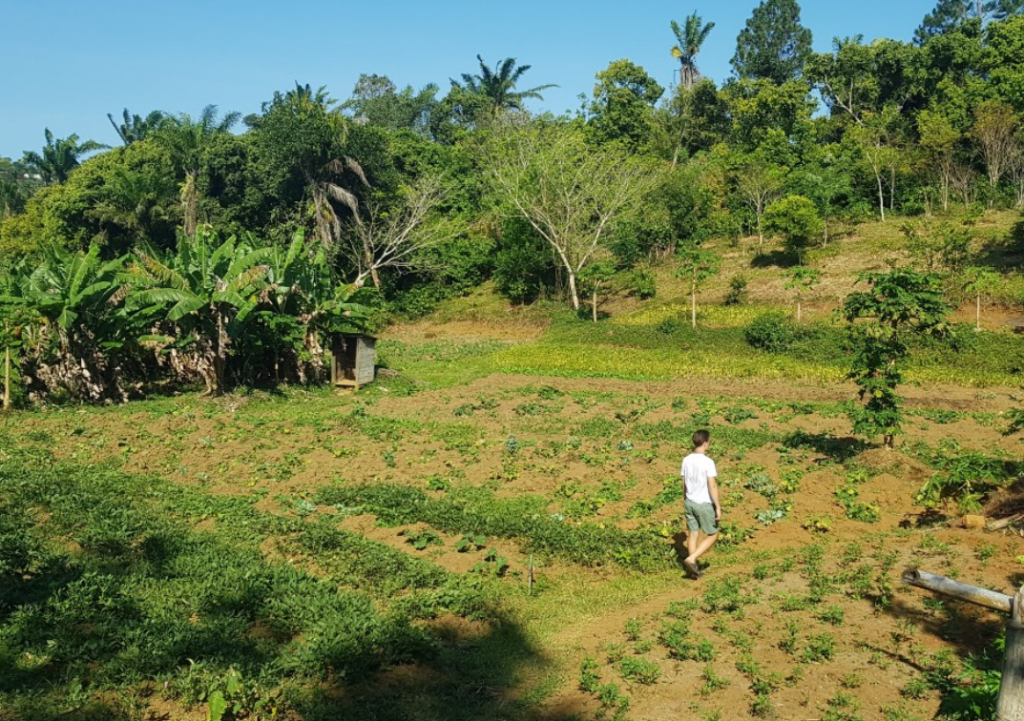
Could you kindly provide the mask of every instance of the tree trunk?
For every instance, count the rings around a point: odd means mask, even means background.
[[[950,189],[950,171],[948,163],[944,163],[940,173],[941,177],[940,182],[940,194],[943,211],[948,212]]]
[[[592,293],[592,314],[593,322],[597,324],[598,318],[598,291],[596,283]]]
[[[4,378],[3,409],[5,411],[10,410],[11,404],[11,394],[10,390],[11,384],[11,356],[9,340],[5,347]]]
[[[896,180],[896,172],[894,168],[890,168],[889,196],[889,207],[891,211],[894,211],[894,199]]]
[[[885,211],[884,192],[881,174],[876,172],[876,179],[878,187],[878,192],[881,220],[885,222]]]
[[[197,229],[198,223],[198,192],[196,186],[195,175],[190,172],[186,174],[185,182],[181,191],[181,200],[183,216],[183,227],[184,233],[188,236],[194,235]]]
[[[757,226],[759,241],[758,245],[759,249],[763,246],[763,239],[764,241],[762,226],[762,211],[759,206],[756,210]]]
[[[572,270],[568,270],[567,277],[570,294],[574,311],[579,311],[580,307],[580,303],[576,283],[576,274]]]
[[[691,320],[693,329],[697,327],[696,318],[696,274],[695,272],[693,282],[691,288]]]
[[[217,311],[216,316],[216,327],[217,337],[215,342],[214,371],[214,386],[211,390],[211,395],[218,395],[222,392],[224,384],[224,375],[226,360],[226,334],[224,328],[223,317],[221,313]]]
[[[381,287],[381,279],[378,270],[375,266],[371,266],[370,271],[371,277],[373,281],[375,288],[380,289]]]

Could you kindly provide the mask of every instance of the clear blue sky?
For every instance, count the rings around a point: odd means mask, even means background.
[[[491,66],[507,56],[532,66],[520,82],[522,87],[556,83],[532,109],[559,113],[579,108],[578,94],[592,92],[594,75],[615,59],[630,58],[668,87],[677,64],[668,52],[674,40],[668,23],[695,11],[716,24],[697,62],[703,74],[719,82],[728,77],[737,35],[759,0],[640,0],[634,1],[521,0],[517,3],[452,0],[439,2],[399,0],[352,2],[297,0],[179,0],[154,3],[136,0],[0,0],[5,71],[0,75],[0,155],[19,159],[24,151],[42,147],[44,126],[60,138],[77,132],[80,137],[116,145],[117,138],[105,115],[119,116],[123,107],[142,115],[154,109],[195,114],[211,102],[223,111],[255,112],[277,90],[288,90],[297,82],[326,87],[339,101],[348,97],[360,73],[387,74],[398,86],[437,83],[445,93],[449,78],[478,71],[477,53]],[[828,50],[833,37],[863,34],[868,41],[883,36],[907,41],[936,0],[803,0],[802,21],[813,32],[815,50]]]

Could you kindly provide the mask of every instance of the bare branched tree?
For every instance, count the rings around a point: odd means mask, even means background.
[[[564,271],[573,308],[580,309],[577,277],[594,259],[596,251],[606,242],[615,223],[659,182],[660,170],[615,148],[591,148],[577,129],[554,122],[532,122],[525,119],[507,119],[485,149],[486,173],[494,189],[513,211],[525,219],[552,247]]]
[[[973,127],[973,135],[977,138],[985,165],[990,185],[994,189],[1010,166],[1018,144],[1015,134],[1017,119],[1012,108],[997,101],[987,101],[980,104],[975,110],[975,123]]]
[[[1024,134],[1018,132],[1015,137],[1015,148],[1011,156],[1008,168],[1008,172],[1015,189],[1016,205],[1017,209],[1024,208]]]
[[[767,206],[779,196],[785,183],[786,168],[770,164],[758,158],[752,160],[741,167],[736,175],[736,183],[737,189],[744,200],[755,213],[757,230],[759,240],[758,247],[762,246],[764,241],[763,224],[763,218]]]
[[[349,259],[358,274],[354,282],[357,287],[362,287],[369,276],[378,289],[381,284],[379,271],[384,268],[407,269],[420,265],[422,252],[444,239],[449,226],[438,222],[430,222],[431,213],[446,199],[447,190],[442,178],[436,175],[424,175],[413,185],[404,189],[398,203],[390,207],[375,199],[364,201],[360,212],[355,213],[351,231],[347,236],[339,251]]]

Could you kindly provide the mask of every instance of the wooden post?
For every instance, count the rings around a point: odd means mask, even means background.
[[[1012,597],[986,589],[958,582],[948,578],[913,569],[903,572],[902,580],[906,583],[960,600],[1011,614],[1006,631],[1005,654],[999,693],[996,704],[996,721],[1024,721],[1024,618],[1024,586]]]
[[[1006,631],[1005,653],[999,694],[996,705],[996,721],[1024,721],[1024,619],[1024,586],[1015,594],[1012,610]]]
[[[11,383],[11,355],[10,344],[11,340],[9,323],[5,323],[5,350],[4,373],[4,387],[2,407],[4,411],[10,410],[11,400],[11,391],[10,387]]]
[[[337,354],[338,346],[336,338],[332,336],[331,343],[331,384],[332,388],[336,388],[337,384],[337,375],[338,361]]]

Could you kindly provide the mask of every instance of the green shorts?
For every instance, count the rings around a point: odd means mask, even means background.
[[[719,532],[715,516],[715,507],[713,503],[696,503],[686,500],[684,505],[685,509],[685,514],[688,531],[695,532],[700,530],[709,535],[713,535]]]

